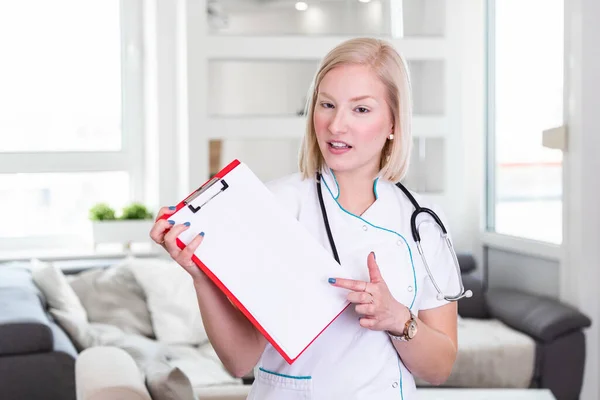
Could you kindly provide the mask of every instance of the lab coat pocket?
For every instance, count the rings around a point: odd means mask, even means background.
[[[251,391],[247,400],[312,400],[313,382],[311,376],[293,376],[282,374],[267,370],[263,368],[259,368]]]

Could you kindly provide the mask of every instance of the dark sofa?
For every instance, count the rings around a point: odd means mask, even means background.
[[[22,267],[0,265],[0,398],[9,400],[18,399],[71,400],[76,398],[74,368],[77,351],[63,330],[55,324],[47,311],[45,299],[31,280],[30,273]],[[558,400],[578,400],[582,383],[585,360],[585,340],[583,329],[591,325],[589,318],[572,308],[551,299],[507,289],[485,290],[473,259],[470,255],[458,255],[465,287],[474,291],[473,298],[459,300],[459,313],[466,318],[495,318],[535,339],[537,344],[535,372],[530,387],[549,388]],[[96,260],[91,265],[89,261],[83,262],[70,262],[68,274],[90,267],[105,267],[113,264],[119,260]]]
[[[21,399],[75,400],[75,360],[77,352],[71,341],[62,329],[52,321],[51,316],[47,313],[45,299],[32,281],[30,273],[26,269],[15,267],[4,267],[0,265],[0,398],[8,400]]]
[[[459,258],[463,281],[465,288],[473,290],[473,297],[460,300],[458,307],[459,313],[462,317],[483,319],[494,318],[534,339],[536,343],[536,351],[534,372],[530,388],[549,388],[557,400],[575,400],[579,398],[583,381],[586,347],[583,330],[591,325],[590,319],[574,308],[550,298],[506,288],[485,289],[476,267],[474,258],[462,254]]]

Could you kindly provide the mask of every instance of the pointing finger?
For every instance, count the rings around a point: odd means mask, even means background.
[[[344,288],[355,291],[359,292],[360,291],[365,291],[367,286],[367,282],[363,281],[349,279],[335,278],[330,278],[328,282],[334,286]]]
[[[372,251],[367,258],[367,263],[369,272],[370,280],[371,283],[376,283],[383,282],[383,278],[381,274],[380,270],[377,264],[374,251],[373,253]]]

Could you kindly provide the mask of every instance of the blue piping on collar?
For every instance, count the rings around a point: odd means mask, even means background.
[[[341,210],[347,214],[358,219],[363,222],[376,229],[392,233],[396,235],[402,239],[406,246],[408,250],[410,258],[413,275],[413,282],[414,292],[412,302],[408,308],[412,310],[415,302],[418,291],[417,283],[416,278],[416,272],[411,248],[407,241],[405,237],[399,233],[395,231],[375,225],[361,217],[354,214],[344,209],[337,199],[337,197],[334,197],[332,192],[327,183],[325,179],[321,180],[325,185],[329,193],[336,203]],[[339,194],[339,187],[338,189],[338,196]]]
[[[337,194],[334,198],[336,201],[338,200],[340,195],[340,191],[339,184],[335,175],[334,171],[330,168],[330,172],[333,177],[335,184],[336,184]],[[377,183],[378,185],[379,177],[378,177],[374,180],[373,189],[376,200],[378,200]]]

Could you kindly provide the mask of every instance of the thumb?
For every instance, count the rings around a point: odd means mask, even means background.
[[[378,265],[376,261],[375,253],[371,252],[367,258],[367,262],[369,273],[371,283],[376,283],[383,282],[383,278],[379,269]]]

